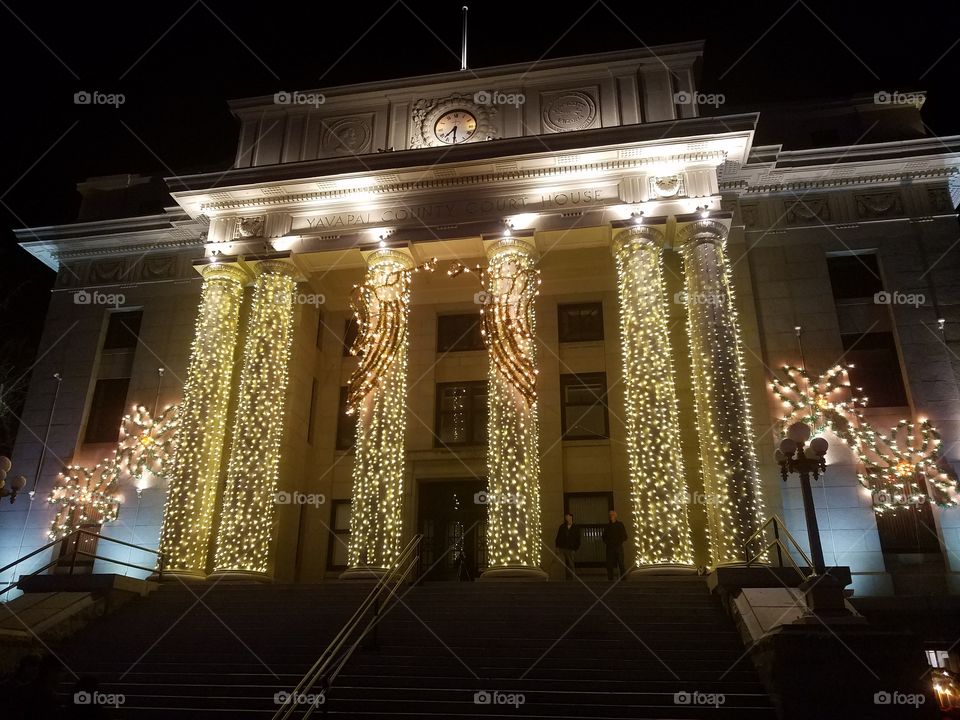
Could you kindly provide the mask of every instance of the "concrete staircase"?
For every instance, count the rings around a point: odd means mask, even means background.
[[[700,577],[661,577],[620,584],[435,583],[415,587],[384,617],[373,640],[354,655],[314,716],[411,719],[428,717],[683,718],[775,718],[773,708],[745,654],[739,635]],[[59,717],[81,716],[93,709],[74,702],[74,693],[100,703],[96,717],[135,718],[269,718],[277,708],[275,694],[291,690],[370,588],[355,584],[329,583],[320,586],[166,585],[146,598],[138,599],[53,649],[81,679],[64,672],[58,689]],[[118,708],[105,705],[124,696]]]

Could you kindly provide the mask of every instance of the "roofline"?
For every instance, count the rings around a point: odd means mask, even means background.
[[[297,88],[302,91],[323,90],[325,95],[345,96],[371,92],[409,89],[417,86],[487,78],[497,76],[595,64],[604,64],[652,59],[664,64],[659,55],[702,55],[705,41],[695,40],[684,42],[591,54],[586,54],[492,66],[398,78],[324,87]],[[232,112],[273,103],[273,95],[263,95],[227,100]]]

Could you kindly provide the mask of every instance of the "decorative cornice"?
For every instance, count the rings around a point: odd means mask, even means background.
[[[890,172],[872,175],[861,175],[832,178],[824,178],[767,184],[749,185],[749,181],[741,179],[720,183],[721,192],[738,192],[742,195],[754,195],[777,194],[816,189],[825,189],[886,184],[908,180],[925,180],[949,178],[958,174],[958,169],[953,167],[942,167],[912,172]]]

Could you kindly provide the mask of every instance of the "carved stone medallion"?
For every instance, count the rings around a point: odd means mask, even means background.
[[[589,93],[578,90],[544,94],[542,100],[542,122],[545,129],[549,132],[563,132],[587,129],[594,126],[597,116],[597,102]]]

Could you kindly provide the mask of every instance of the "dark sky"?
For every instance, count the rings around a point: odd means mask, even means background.
[[[460,2],[225,1],[44,3],[0,0],[0,62],[5,116],[0,183],[0,350],[8,337],[23,342],[14,362],[27,368],[33,355],[52,276],[15,245],[9,228],[71,221],[78,206],[75,183],[89,176],[129,172],[168,174],[229,166],[233,155],[237,129],[224,101],[228,98],[459,69]],[[699,39],[707,41],[701,90],[724,93],[732,106],[880,91],[928,89],[924,115],[932,133],[960,133],[955,96],[960,54],[960,14],[955,3],[912,1],[891,12],[882,4],[859,2],[640,2],[475,2],[471,6],[470,65],[474,67]],[[73,95],[80,90],[125,94],[126,101],[119,109],[74,105]]]

